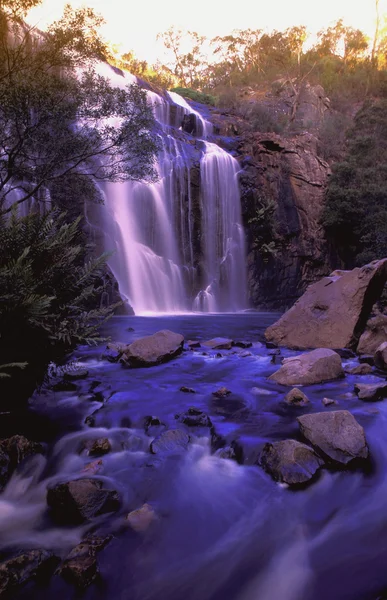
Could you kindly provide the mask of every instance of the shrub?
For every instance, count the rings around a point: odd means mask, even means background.
[[[208,105],[215,106],[216,100],[214,96],[189,88],[175,87],[170,90],[174,92],[193,101]]]

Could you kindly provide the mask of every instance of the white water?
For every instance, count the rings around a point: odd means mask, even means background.
[[[104,185],[105,201],[103,223],[107,251],[115,250],[110,265],[119,285],[121,294],[133,308],[136,314],[189,312],[193,310],[207,312],[236,311],[245,308],[245,292],[246,288],[244,234],[241,222],[240,199],[237,179],[238,163],[227,153],[215,144],[198,140],[199,136],[206,139],[214,128],[178,94],[169,91],[165,98],[149,90],[147,95],[159,127],[162,148],[157,161],[158,182],[151,184],[127,182]],[[98,71],[114,84],[121,87],[134,81],[131,75],[123,77],[103,64]],[[183,115],[194,113],[196,120],[197,138],[180,132]],[[199,199],[193,204],[191,179],[192,167],[198,169],[200,164],[200,178]]]

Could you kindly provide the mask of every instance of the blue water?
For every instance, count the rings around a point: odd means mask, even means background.
[[[46,459],[39,459],[27,474],[14,478],[3,495],[8,504],[0,507],[0,529],[4,514],[2,548],[36,546],[49,548],[64,556],[85,533],[85,528],[59,529],[50,522],[45,505],[45,488],[56,481],[77,477],[92,459],[81,448],[85,440],[108,436],[114,450],[103,458],[99,474],[124,498],[122,512],[95,524],[96,531],[113,531],[114,539],[99,556],[102,581],[85,592],[86,599],[149,600],[375,600],[387,584],[387,435],[387,411],[384,402],[369,404],[359,401],[353,391],[354,381],[377,381],[378,376],[355,377],[303,388],[311,403],[303,409],[285,406],[283,399],[287,389],[268,381],[268,376],[279,368],[263,343],[263,332],[279,315],[253,312],[236,315],[156,317],[116,317],[109,322],[104,333],[116,341],[127,342],[165,328],[184,334],[185,339],[203,341],[219,336],[253,342],[253,348],[211,351],[203,346],[193,351],[187,349],[170,363],[146,369],[125,369],[102,358],[104,346],[79,348],[71,358],[89,370],[88,378],[80,382],[76,392],[43,392],[32,399],[32,408],[61,422],[62,433]],[[372,456],[372,471],[331,472],[324,469],[318,480],[305,490],[293,492],[277,484],[255,464],[264,442],[298,436],[296,417],[304,413],[339,409],[349,409],[364,427]],[[192,406],[200,408],[210,416],[217,432],[229,442],[237,439],[244,451],[244,465],[211,455],[208,434],[192,431],[193,439],[186,454],[164,458],[149,453],[149,443],[163,429],[178,426],[175,416]],[[125,525],[124,515],[148,502],[158,517],[146,533],[135,533]],[[76,598],[76,591],[56,576],[47,589],[28,587],[20,598]],[[155,416],[164,424],[145,433],[144,417]],[[219,401],[211,393],[224,385],[232,394]],[[323,396],[338,400],[338,405],[326,409],[321,402]],[[87,426],[83,421],[94,412],[94,427]],[[190,395],[179,390],[182,385],[196,390]],[[282,349],[282,357],[297,354]]]

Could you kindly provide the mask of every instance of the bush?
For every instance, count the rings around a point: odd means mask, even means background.
[[[282,133],[285,129],[288,123],[288,117],[286,114],[277,112],[273,109],[261,103],[255,103],[250,105],[245,112],[245,117],[248,121],[251,128],[254,131],[265,133],[269,132]]]
[[[216,100],[214,96],[189,88],[176,87],[171,89],[171,91],[176,93],[180,95],[193,101],[208,105],[215,106]]]

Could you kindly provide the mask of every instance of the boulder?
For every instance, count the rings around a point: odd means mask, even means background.
[[[362,363],[352,368],[347,368],[346,367],[345,372],[352,375],[366,375],[370,374],[374,371],[373,370],[372,366],[366,363]]]
[[[364,354],[373,355],[381,344],[387,340],[387,315],[380,313],[368,320],[366,327],[360,338],[357,348],[357,352],[360,354]]]
[[[322,400],[322,404],[325,406],[337,405],[339,403],[335,400],[330,398],[324,397]]]
[[[74,548],[70,552],[63,562],[58,571],[63,577],[67,581],[82,589],[88,587],[96,578],[99,573],[99,569],[97,561],[96,554],[106,546],[112,538],[112,536],[107,536],[104,538],[94,537],[88,538],[83,541]]]
[[[383,399],[387,397],[387,382],[381,382],[374,384],[369,384],[355,383],[354,388],[358,395],[359,399],[366,401],[378,401]]]
[[[112,448],[110,442],[108,438],[98,438],[98,439],[91,441],[91,445],[87,445],[89,455],[92,456],[104,455],[110,452]]]
[[[310,385],[336,379],[344,375],[340,356],[331,349],[321,348],[304,354],[284,359],[281,368],[268,378],[282,385]]]
[[[140,508],[129,513],[126,518],[127,522],[133,530],[139,533],[145,532],[156,519],[156,514],[151,505],[146,503]]]
[[[273,443],[266,443],[259,458],[259,463],[275,480],[292,485],[298,485],[303,484],[311,480],[318,470],[323,464],[323,460],[308,446],[292,439],[289,439]]]
[[[343,410],[338,411],[324,412],[304,415],[297,418],[302,435],[309,441],[316,450],[333,462],[344,466],[356,459],[366,459],[368,456],[368,450],[364,430],[349,411]]]
[[[360,337],[364,330],[373,305],[379,298],[387,279],[387,259],[383,259],[352,270],[335,272],[309,287],[301,298],[273,325],[266,330],[265,336],[268,341],[292,348],[299,349],[322,348],[356,348]]]
[[[214,392],[212,392],[212,395],[218,398],[223,398],[231,394],[231,391],[227,389],[229,388],[223,387],[220,388]]]
[[[189,427],[205,427],[210,428],[212,427],[212,423],[209,417],[201,410],[195,407],[190,407],[187,411],[178,416],[178,421],[184,424]]]
[[[60,559],[53,555],[50,551],[34,549],[35,550],[24,551],[16,556],[0,563],[0,598],[7,597],[15,594],[19,588],[31,580],[40,581],[46,581],[53,573],[57,566]]]
[[[218,449],[215,453],[219,458],[233,460],[239,464],[243,464],[244,460],[244,455],[243,448],[237,440],[234,440],[228,445]]]
[[[117,511],[120,507],[120,502],[118,494],[115,490],[109,490],[104,487],[104,482],[97,479],[78,479],[55,485],[47,491],[47,504],[51,509],[51,513],[53,517],[57,522],[67,524],[74,525],[89,521],[99,515]]]
[[[301,391],[297,388],[294,388],[288,392],[285,397],[285,402],[290,405],[295,406],[304,406],[308,404],[309,400],[307,396]]]
[[[181,388],[180,386],[180,391],[186,393],[196,393],[196,392],[193,388],[185,387],[187,386],[182,386]]]
[[[374,357],[375,366],[379,368],[379,369],[386,370],[387,372],[387,341],[385,341],[377,348]]]
[[[126,347],[121,358],[122,365],[133,367],[144,367],[157,365],[168,361],[179,355],[183,351],[184,338],[182,335],[166,330],[162,330],[152,335],[141,338],[130,344]]]
[[[201,347],[201,345],[199,341],[192,340],[188,340],[187,343],[188,348],[191,349],[196,349]]]
[[[233,344],[233,340],[226,338],[221,337],[217,337],[203,343],[203,345],[210,348],[214,350],[228,350],[232,348]]]
[[[252,347],[252,342],[244,341],[237,341],[233,343],[233,346],[238,347],[244,349],[246,349]]]
[[[164,432],[151,442],[150,449],[153,454],[159,454],[166,455],[179,454],[187,450],[190,440],[190,436],[186,432],[179,429],[172,429]]]

